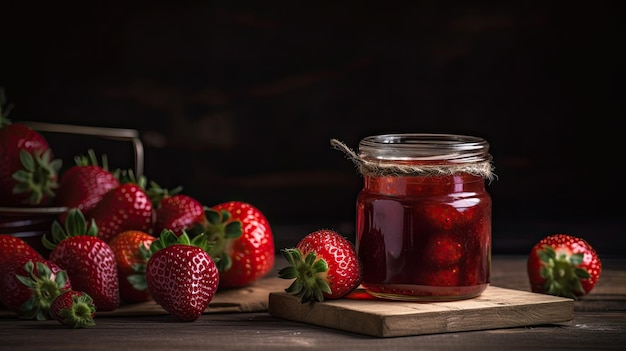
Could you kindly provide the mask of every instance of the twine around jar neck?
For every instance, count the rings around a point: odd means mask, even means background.
[[[355,164],[362,175],[371,176],[438,176],[453,175],[461,173],[466,173],[482,177],[491,180],[496,176],[493,172],[494,167],[490,161],[429,165],[419,165],[396,162],[365,159],[360,156],[342,142],[336,139],[330,139],[331,147],[345,153],[348,158]]]

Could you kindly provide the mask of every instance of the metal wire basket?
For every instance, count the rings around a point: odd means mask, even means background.
[[[128,144],[132,150],[132,167],[137,177],[142,176],[144,171],[144,148],[138,131],[133,129],[124,129],[84,126],[38,122],[19,122],[45,135],[54,153],[61,144],[74,144],[66,137],[71,135],[83,138],[83,142],[94,142],[98,140],[106,140],[116,143]],[[41,244],[41,238],[43,234],[49,231],[53,222],[62,213],[68,210],[64,206],[51,206],[49,207],[0,207],[0,234],[9,234],[21,238],[45,255],[46,251]],[[50,140],[52,133],[61,137],[54,141]],[[77,147],[85,147],[82,143],[76,141]],[[66,159],[62,158],[65,164]]]

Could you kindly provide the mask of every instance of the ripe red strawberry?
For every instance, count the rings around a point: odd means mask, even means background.
[[[0,266],[0,302],[14,312],[18,314],[19,318],[43,320],[50,318],[50,306],[54,299],[64,291],[71,289],[71,284],[66,271],[62,270],[58,265],[39,256],[34,256],[27,254],[15,255],[7,262]]]
[[[98,227],[98,236],[107,243],[121,232],[128,230],[139,230],[152,234],[153,212],[153,206],[144,189],[141,184],[131,183],[125,183],[106,193],[87,218],[94,220]]]
[[[211,256],[220,259],[217,263],[220,274],[220,288],[235,288],[247,286],[257,281],[268,274],[273,267],[275,259],[275,253],[273,233],[268,220],[260,210],[249,203],[238,201],[228,201],[206,209],[205,216],[207,220],[204,226],[196,227],[192,232],[204,232],[214,245],[210,252]]]
[[[601,273],[602,268],[600,259],[594,248],[584,239],[566,234],[554,234],[543,238],[532,248],[527,261],[527,271],[532,291],[535,292],[567,297],[577,299],[589,293],[597,283]]]
[[[183,234],[181,232],[198,224],[203,225],[206,221],[204,206],[197,200],[190,196],[182,194],[176,194],[163,197],[159,202],[156,208],[156,217],[154,225],[154,233],[159,234],[166,229],[173,231],[177,235]]]
[[[433,204],[427,204],[420,208],[421,213],[428,224],[434,228],[445,231],[450,231],[456,228],[464,226],[467,222],[472,220],[476,211],[476,207],[460,208],[447,204],[439,203],[435,203]]]
[[[84,215],[88,217],[92,211],[101,200],[106,193],[120,185],[120,182],[114,173],[108,170],[107,158],[103,156],[103,162],[102,167],[98,162],[97,158],[92,150],[88,150],[88,157],[82,156],[75,157],[75,165],[71,167],[65,172],[61,176],[57,193],[56,202],[60,205],[69,208],[79,208]]]
[[[0,204],[7,206],[37,206],[46,205],[54,196],[54,190],[58,185],[57,180],[62,161],[55,159],[46,139],[39,133],[26,125],[18,123],[13,123],[7,118],[8,112],[3,110],[5,99],[4,91],[0,88]]]
[[[21,255],[28,255],[32,257],[41,257],[41,254],[34,249],[34,248],[21,238],[12,235],[6,234],[0,234],[0,266],[7,262],[13,260],[12,256]]]
[[[78,291],[72,290],[68,290],[55,298],[50,307],[50,313],[52,318],[58,321],[62,324],[74,328],[83,328],[96,325],[94,320],[96,309],[93,300],[88,294]]]
[[[335,231],[326,229],[322,229],[311,233],[307,235],[299,241],[295,248],[280,250],[290,265],[279,271],[279,278],[296,280],[285,290],[292,294],[301,296],[301,301],[306,302],[311,300],[324,301],[324,299],[337,299],[343,297],[354,290],[360,284],[362,277],[362,267],[352,243]]]
[[[155,301],[169,313],[183,321],[195,321],[206,310],[216,291],[219,281],[219,273],[213,260],[206,250],[206,239],[201,235],[195,237],[191,242],[186,232],[178,236],[172,232],[167,230],[162,233],[157,241],[153,242],[150,249],[152,253],[146,268],[146,280],[149,290]]]
[[[150,296],[145,280],[145,271],[148,258],[145,252],[149,251],[150,244],[157,239],[148,233],[136,230],[129,230],[120,233],[109,242],[109,245],[114,252],[118,270],[120,297],[122,301],[129,303],[141,302],[149,300]]]
[[[77,209],[70,209],[65,224],[64,229],[58,221],[53,222],[51,230],[51,241],[45,235],[42,240],[44,247],[51,250],[49,259],[57,264],[67,271],[68,275],[72,281],[72,286],[75,290],[82,291],[91,296],[98,310],[103,311],[108,311],[116,309],[120,303],[118,275],[114,252],[109,245],[97,236],[98,228],[93,220],[88,226],[83,214]]]
[[[464,247],[458,239],[450,235],[443,234],[431,238],[426,245],[426,257],[423,257],[424,261],[438,268],[444,268],[457,265],[463,256],[465,251]]]

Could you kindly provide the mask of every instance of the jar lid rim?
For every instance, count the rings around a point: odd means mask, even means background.
[[[393,134],[384,134],[367,136],[360,141],[360,145],[368,145],[370,146],[383,145],[387,146],[391,145],[401,147],[411,147],[415,146],[426,147],[444,147],[448,146],[457,150],[483,148],[488,146],[488,142],[484,139],[476,136],[453,134],[419,133],[397,133]]]

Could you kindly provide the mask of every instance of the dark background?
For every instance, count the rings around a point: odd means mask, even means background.
[[[625,255],[624,187],[623,95],[618,94],[623,64],[623,13],[617,1],[571,2],[473,2],[460,5],[434,1],[313,4],[306,5],[293,2],[190,2],[171,5],[115,1],[102,4],[3,2],[0,81],[14,107],[11,116],[14,121],[38,121],[140,130],[145,149],[145,175],[169,188],[179,185],[206,205],[234,199],[251,202],[266,213],[275,230],[277,246],[292,245],[309,231],[330,226],[353,238],[354,203],[362,181],[349,160],[329,146],[329,140],[336,137],[356,149],[359,139],[370,134],[401,132],[459,133],[480,136],[489,140],[498,178],[487,186],[494,200],[493,252],[526,254],[540,237],[559,231],[584,237],[604,255]],[[100,144],[76,141],[69,137],[54,141],[53,147],[69,166],[73,154]],[[129,156],[108,149],[112,164]]]

